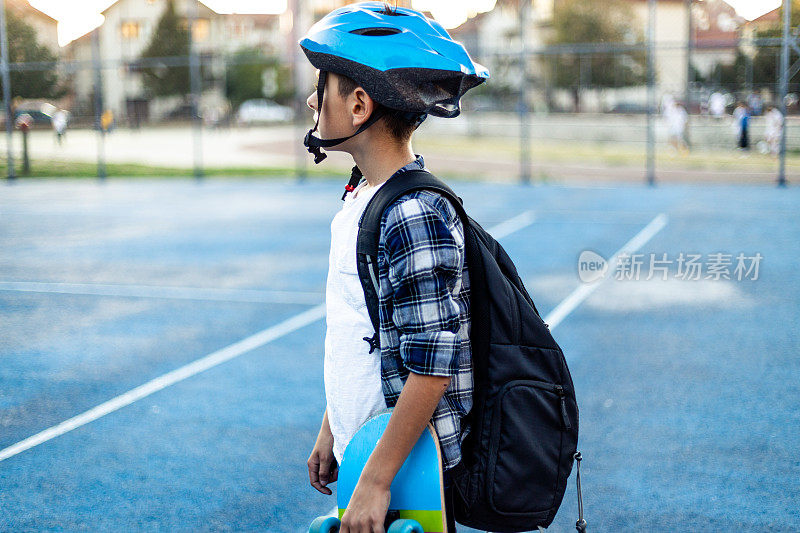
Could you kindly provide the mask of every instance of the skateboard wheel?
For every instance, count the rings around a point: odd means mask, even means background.
[[[424,533],[424,531],[420,524],[417,521],[408,519],[401,519],[393,522],[387,531],[387,533]]]
[[[308,530],[308,533],[337,533],[340,528],[340,521],[338,518],[329,516],[322,516],[315,519],[311,524]]]

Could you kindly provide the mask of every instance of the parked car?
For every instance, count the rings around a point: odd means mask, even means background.
[[[27,114],[33,119],[32,127],[52,127],[52,117],[58,108],[51,103],[37,100],[30,100],[28,101],[23,101],[16,106],[14,110],[14,122],[20,115]],[[0,110],[0,128],[5,128],[5,114],[4,110]],[[66,110],[68,122],[71,117],[70,113]]]
[[[628,114],[642,114],[647,113],[647,105],[639,103],[631,102],[619,102],[608,109],[607,113]],[[657,113],[657,109],[653,111]]]
[[[191,103],[181,103],[163,116],[164,120],[170,121],[181,120],[191,120],[193,107]]]
[[[237,123],[240,125],[247,125],[259,123],[291,121],[294,115],[293,110],[289,107],[281,105],[265,99],[252,99],[246,101],[241,104],[237,112]]]

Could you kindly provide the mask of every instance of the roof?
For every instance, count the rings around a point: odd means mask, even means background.
[[[49,22],[51,22],[56,25],[58,21],[40,10],[34,7],[26,0],[6,0],[6,6],[21,12],[23,12],[30,15],[31,14],[40,18],[45,19]]]
[[[764,14],[750,21],[752,23],[771,23],[780,21],[779,10],[781,8],[775,8],[775,9]]]
[[[101,14],[106,15],[104,14],[118,4],[121,0],[115,0],[114,2],[101,11]],[[216,11],[207,5],[207,3],[202,0],[197,0],[197,2],[213,12],[216,13]]]
[[[698,48],[722,49],[735,48],[738,44],[741,29],[746,22],[744,18],[740,16],[732,6],[723,0],[708,0],[705,2],[697,3],[692,11],[694,20],[694,40]]]

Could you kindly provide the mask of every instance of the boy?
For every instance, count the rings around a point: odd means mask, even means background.
[[[472,374],[469,337],[469,280],[466,267],[463,224],[448,200],[430,190],[407,193],[388,207],[382,217],[378,267],[380,331],[374,333],[356,267],[356,242],[359,219],[372,195],[389,179],[402,179],[403,172],[424,168],[423,158],[413,153],[410,136],[428,114],[451,118],[459,114],[459,97],[489,76],[485,68],[473,63],[461,44],[453,41],[439,24],[408,8],[390,8],[378,2],[365,2],[336,9],[313,26],[300,45],[318,72],[318,88],[306,101],[315,112],[316,124],[304,141],[318,164],[325,157],[318,148],[348,152],[356,163],[341,210],[332,221],[330,262],[326,289],[327,323],[324,372],[327,407],[316,443],[308,461],[310,483],[321,493],[332,494],[326,485],[337,480],[337,468],[348,441],[369,417],[389,407],[394,408],[387,429],[366,464],[342,521],[341,532],[381,532],[390,500],[389,486],[428,422],[432,421],[441,445],[446,487],[450,482],[448,471],[461,461],[461,442],[469,429],[463,422],[472,405]],[[455,531],[451,509],[446,510],[450,531]],[[318,127],[321,139],[311,135]]]

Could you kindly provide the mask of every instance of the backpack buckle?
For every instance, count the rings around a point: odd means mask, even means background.
[[[370,347],[369,353],[371,354],[379,345],[379,342],[378,337],[376,332],[372,337],[363,337],[363,340],[369,343]]]

